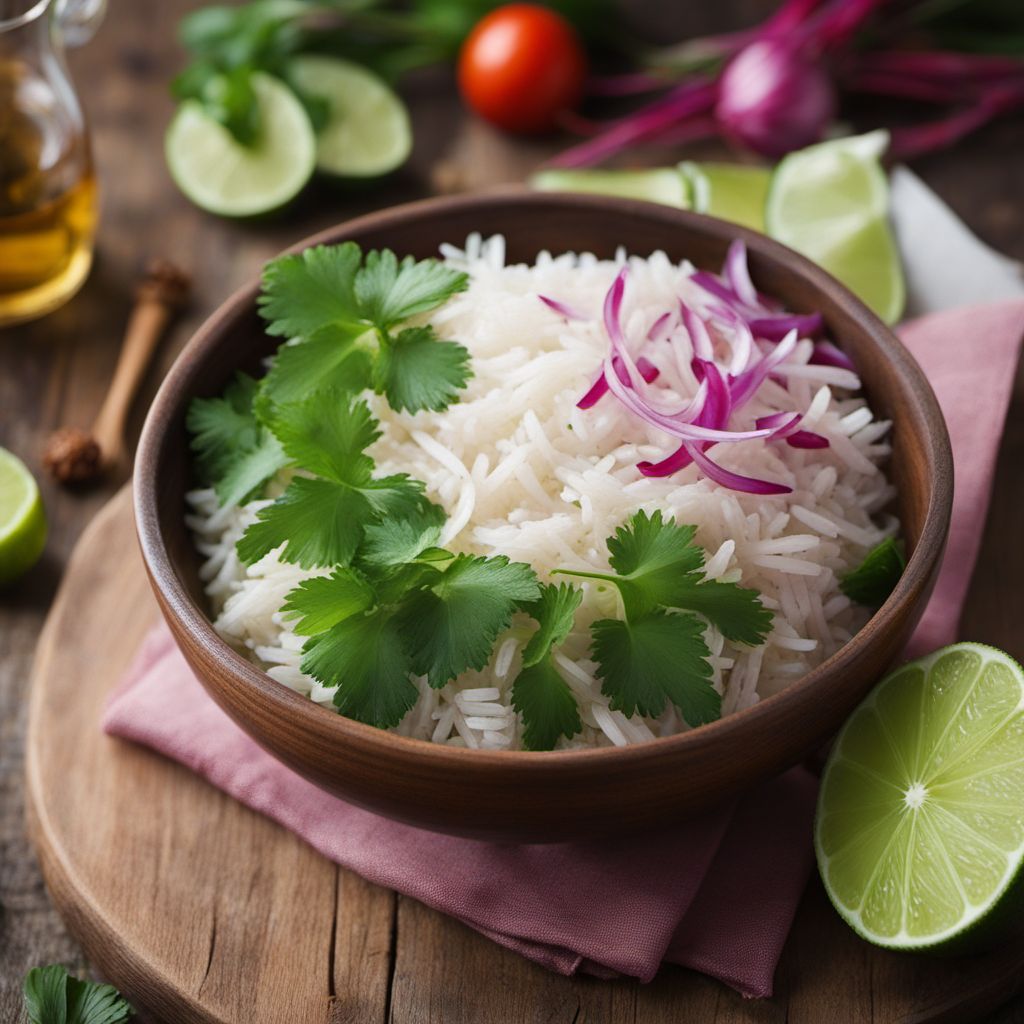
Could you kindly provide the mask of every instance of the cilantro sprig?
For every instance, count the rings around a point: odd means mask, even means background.
[[[330,387],[359,391],[368,387],[386,396],[391,407],[399,411],[442,410],[453,401],[470,376],[468,351],[457,343],[440,339],[430,326],[394,329],[415,315],[433,310],[469,285],[467,275],[437,260],[399,259],[390,250],[370,251],[365,256],[353,241],[334,246],[317,246],[273,260],[265,268],[259,306],[269,334],[294,341],[282,349],[260,388],[267,400],[276,404],[291,401],[317,388]]]
[[[346,716],[383,728],[398,724],[420,695],[411,677],[424,674],[432,687],[440,688],[466,670],[484,668],[499,634],[508,628],[516,608],[539,597],[540,588],[532,568],[501,556],[490,558],[448,552],[433,546],[436,524],[428,513],[421,516],[419,545],[409,543],[413,529],[397,529],[384,522],[368,540],[366,552],[357,565],[336,568],[330,576],[307,580],[290,592],[282,609],[299,635],[307,636],[300,669],[325,685],[335,687],[334,704]]]
[[[426,504],[422,483],[403,474],[374,477],[374,462],[364,450],[380,436],[377,423],[365,402],[343,393],[322,390],[299,402],[273,408],[270,426],[287,459],[310,475],[296,475],[277,500],[257,512],[257,521],[247,528],[236,546],[242,562],[251,564],[282,545],[281,560],[308,568],[350,564],[368,527],[390,516],[401,518],[421,513]]]
[[[23,992],[29,1024],[122,1024],[133,1016],[134,1010],[113,986],[81,980],[69,974],[63,966],[55,964],[30,970],[25,978]]]
[[[722,700],[711,684],[710,652],[704,641],[702,616],[730,640],[754,646],[764,642],[771,628],[771,613],[761,605],[757,592],[734,584],[704,579],[704,552],[694,541],[695,527],[677,524],[656,511],[652,516],[640,510],[608,540],[612,573],[595,573],[558,569],[559,573],[604,581],[619,589],[626,618],[597,620],[591,627],[593,656],[610,706],[629,715],[660,716],[667,700],[674,704],[692,727],[719,718]]]
[[[841,578],[840,589],[845,595],[857,603],[873,608],[878,608],[887,600],[905,569],[906,561],[901,545],[893,538],[887,537],[867,554],[861,564]]]
[[[270,336],[284,339],[269,371],[260,382],[239,373],[220,398],[194,399],[186,418],[199,476],[214,488],[222,505],[240,504],[259,492],[260,487],[286,465],[305,467],[301,455],[286,449],[278,439],[293,407],[320,392],[354,394],[370,389],[386,397],[391,408],[401,411],[442,410],[455,401],[471,375],[468,352],[462,345],[439,338],[431,326],[401,326],[412,316],[431,311],[468,286],[467,275],[436,260],[398,259],[390,250],[363,252],[356,243],[314,247],[270,261],[265,268],[259,306]],[[322,513],[330,506],[330,488],[302,486],[305,507],[312,508],[315,493]],[[267,542],[277,534],[267,529]]]

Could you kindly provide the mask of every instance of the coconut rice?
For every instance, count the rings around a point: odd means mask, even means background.
[[[457,402],[442,412],[397,413],[375,395],[367,395],[383,434],[369,451],[382,474],[404,472],[425,482],[427,496],[449,514],[440,543],[451,550],[528,562],[544,581],[555,568],[608,572],[607,538],[639,508],[697,526],[696,540],[707,552],[706,576],[756,588],[775,617],[767,643],[755,649],[729,643],[710,625],[705,633],[723,717],[779,691],[828,658],[863,626],[869,613],[841,594],[838,580],[899,525],[882,511],[895,493],[884,472],[890,423],[875,419],[849,369],[808,364],[813,344],[806,338],[729,425],[747,430],[760,415],[807,410],[801,426],[828,437],[829,448],[799,449],[758,439],[715,446],[715,459],[729,470],[788,483],[793,493],[766,497],[725,489],[689,467],[665,478],[644,477],[636,463],[662,458],[676,447],[674,439],[634,416],[609,395],[588,411],[575,407],[600,367],[608,346],[600,315],[602,300],[623,262],[630,266],[623,320],[627,339],[641,339],[678,296],[699,312],[707,308],[708,295],[689,279],[694,268],[657,252],[644,258],[540,253],[534,265],[505,265],[503,238],[470,237],[464,249],[442,246],[443,258],[470,273],[470,288],[425,318],[445,336],[464,345],[471,353],[473,376]],[[327,572],[284,563],[273,552],[248,568],[237,557],[234,544],[269,499],[221,508],[212,488],[190,492],[188,522],[204,560],[201,573],[220,635],[279,682],[330,708],[334,690],[301,673],[302,638],[291,630],[279,611],[288,592],[304,579]],[[497,645],[489,665],[435,690],[419,679],[420,699],[394,731],[412,737],[471,748],[520,749],[520,723],[509,698],[531,622],[521,615]],[[615,589],[582,579],[583,600],[572,632],[554,658],[578,702],[584,729],[558,748],[623,745],[683,731],[689,728],[671,704],[658,720],[611,711],[588,653],[592,620],[622,615]],[[698,387],[687,359],[667,360],[658,383],[687,398]],[[537,299],[550,294],[591,318],[570,322]],[[267,492],[280,494],[286,473]]]

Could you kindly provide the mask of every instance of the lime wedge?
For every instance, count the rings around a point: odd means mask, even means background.
[[[47,534],[47,524],[38,485],[23,462],[6,449],[0,448],[0,585],[11,582],[32,567],[42,554]]]
[[[260,134],[253,146],[241,146],[224,126],[207,115],[197,100],[183,102],[167,130],[165,142],[166,159],[174,181],[190,200],[208,212],[231,217],[255,216],[280,208],[295,197],[312,175],[316,161],[316,142],[311,122],[297,96],[281,81],[263,73],[253,73],[252,82],[259,106]]]
[[[551,191],[596,193],[650,201],[685,209],[691,208],[690,186],[684,176],[675,168],[656,168],[643,170],[566,170],[552,169],[539,172],[532,177],[530,183],[535,189]]]
[[[740,164],[683,162],[678,169],[690,181],[694,210],[762,232],[765,230],[764,211],[771,173],[767,168]]]
[[[839,913],[859,934],[876,944],[900,950],[964,946],[968,932],[972,941],[986,936],[1016,907],[1024,850],[1024,678],[1020,665],[999,650],[973,643],[959,643],[901,667],[882,681],[848,720],[837,739],[823,775],[815,829],[816,855],[826,890]]]
[[[342,177],[363,178],[386,174],[406,162],[412,147],[412,134],[408,112],[399,97],[377,76],[363,67],[343,60],[324,56],[306,55],[295,58],[289,66],[288,78],[303,93],[326,101],[327,119],[317,137],[317,168],[325,173]]]
[[[905,286],[899,254],[888,223],[888,183],[878,158],[888,136],[883,132],[872,132],[865,136],[834,140],[790,154],[779,163],[771,178],[765,211],[765,221],[769,235],[807,256],[838,278],[889,324],[898,320],[905,303]]]

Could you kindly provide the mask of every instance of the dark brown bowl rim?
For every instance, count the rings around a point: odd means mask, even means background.
[[[164,430],[184,396],[179,394],[191,366],[216,344],[223,326],[254,309],[260,280],[239,288],[202,324],[172,365],[149,410],[138,446],[133,484],[136,525],[143,557],[164,608],[198,648],[210,650],[231,672],[256,689],[284,714],[299,715],[299,723],[317,734],[331,733],[339,745],[349,742],[383,754],[402,748],[442,767],[491,771],[511,768],[524,773],[573,771],[584,766],[615,768],[717,743],[731,734],[735,739],[780,715],[783,709],[808,700],[808,694],[830,677],[854,666],[859,650],[897,625],[900,609],[925,586],[944,547],[952,503],[952,456],[944,418],[932,389],[920,366],[891,330],[853,294],[823,269],[784,245],[754,231],[701,214],[657,204],[659,215],[683,229],[743,240],[753,252],[802,277],[830,297],[887,356],[894,372],[908,383],[908,417],[927,427],[923,445],[931,472],[931,494],[918,542],[894,591],[860,631],[829,659],[773,696],[693,730],[640,743],[619,746],[538,752],[465,749],[407,737],[346,718],[322,707],[273,679],[223,641],[185,588],[170,559],[159,525],[157,468]],[[354,218],[302,240],[285,251],[292,252],[398,225],[413,216],[503,204],[511,215],[522,205],[577,206],[599,215],[604,211],[649,214],[656,204],[607,196],[502,188],[467,196],[419,200]]]

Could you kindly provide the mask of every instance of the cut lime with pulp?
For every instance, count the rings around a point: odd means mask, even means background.
[[[316,163],[316,140],[309,117],[294,93],[282,81],[263,73],[253,73],[252,83],[259,107],[259,134],[253,146],[242,146],[223,125],[209,116],[197,100],[183,102],[167,130],[165,148],[168,165],[175,182],[190,200],[207,211],[224,216],[237,217],[254,216],[276,210],[294,198],[311,177]]]
[[[740,164],[683,162],[678,169],[690,182],[694,210],[763,232],[765,228],[764,210],[771,174],[768,168]]]
[[[901,950],[964,946],[964,940],[982,938],[1014,910],[1024,854],[1024,671],[1003,652],[978,644],[962,642],[905,665],[888,676],[855,711],[838,736],[823,775],[815,828],[816,857],[825,887],[838,912],[861,936],[878,945]]]
[[[579,192],[602,194],[650,201],[685,209],[691,208],[690,186],[684,176],[675,168],[655,168],[644,170],[568,170],[552,169],[539,172],[531,178],[531,187],[546,191]]]
[[[35,480],[22,461],[5,449],[0,448],[0,585],[11,582],[32,567],[38,560],[44,548],[47,534],[47,524],[39,490]]]
[[[765,222],[769,235],[810,258],[839,279],[889,324],[898,320],[905,303],[905,285],[898,251],[888,221],[889,185],[878,159],[888,139],[885,132],[874,132],[867,135],[830,141],[791,154],[781,161],[772,175],[765,210]]]
[[[412,134],[408,112],[399,97],[377,76],[363,67],[337,58],[313,55],[296,57],[289,65],[288,76],[297,89],[326,103],[327,119],[317,136],[317,167],[320,171],[340,177],[361,178],[380,176],[393,170],[406,161],[412,148]]]

